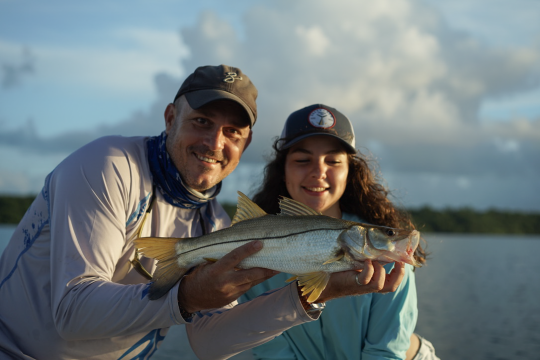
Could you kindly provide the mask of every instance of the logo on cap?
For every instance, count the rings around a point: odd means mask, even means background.
[[[237,73],[235,72],[228,72],[225,74],[226,76],[223,81],[229,83],[234,83],[235,80],[242,80],[242,77],[239,77]]]
[[[315,127],[327,129],[328,128],[332,128],[335,124],[336,121],[334,116],[331,112],[323,108],[319,108],[314,110],[310,113],[308,118],[311,125]]]

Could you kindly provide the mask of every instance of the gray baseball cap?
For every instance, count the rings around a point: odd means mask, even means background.
[[[180,96],[184,95],[192,109],[197,109],[213,101],[220,100],[231,100],[236,102],[241,105],[249,116],[251,127],[255,124],[257,117],[257,112],[256,99],[258,95],[258,91],[247,75],[246,75],[238,68],[225,65],[217,66],[203,66],[199,67],[191,74],[186,79],[181,86],[174,99],[175,102]]]

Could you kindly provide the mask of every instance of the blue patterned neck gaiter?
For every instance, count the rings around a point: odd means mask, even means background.
[[[154,184],[159,190],[167,202],[174,206],[187,209],[199,209],[205,205],[219,194],[222,184],[221,182],[211,189],[206,190],[207,196],[185,186],[177,169],[171,160],[166,149],[166,140],[167,136],[164,130],[160,136],[150,137],[147,141],[148,158]]]

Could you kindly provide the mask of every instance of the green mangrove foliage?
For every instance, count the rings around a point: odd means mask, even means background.
[[[527,212],[507,211],[492,209],[485,211],[475,210],[471,208],[445,209],[434,209],[427,206],[420,208],[408,209],[417,228],[422,232],[471,233],[514,234],[540,234],[540,212]],[[34,195],[25,196],[5,195],[0,195],[0,224],[17,224],[23,216],[35,197]],[[236,204],[230,203],[221,203],[231,218],[236,210]]]

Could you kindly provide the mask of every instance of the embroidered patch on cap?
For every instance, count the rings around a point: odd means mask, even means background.
[[[322,108],[317,108],[310,113],[308,118],[311,125],[315,127],[322,128],[326,129],[331,128],[335,125],[336,121],[334,116],[331,112],[326,109]]]
[[[235,80],[242,80],[244,79],[235,72],[227,72],[225,75],[227,76],[222,80],[225,82],[230,83],[234,83]]]

